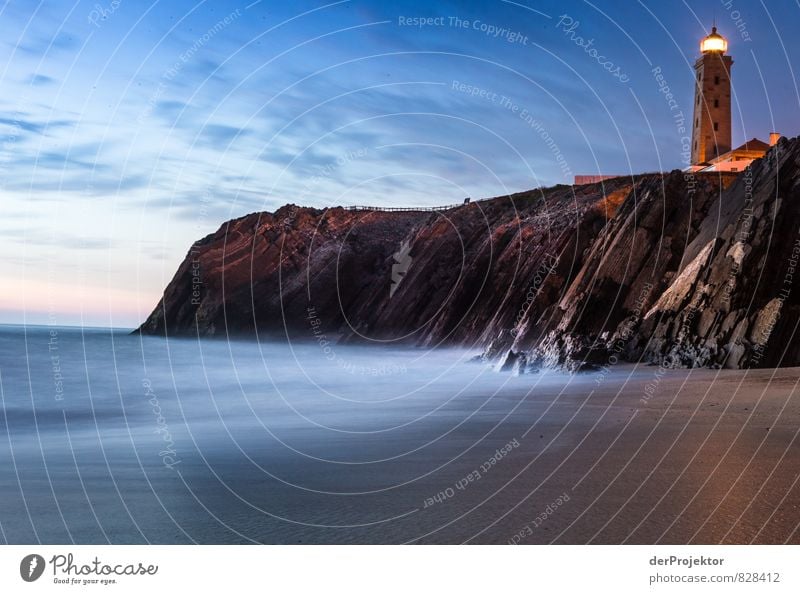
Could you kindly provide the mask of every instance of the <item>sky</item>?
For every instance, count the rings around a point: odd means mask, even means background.
[[[777,131],[789,137],[800,134],[800,85],[794,70],[800,62],[800,0],[614,1],[521,1],[445,2],[354,0],[336,2],[131,0],[7,2],[0,9],[0,250],[0,323],[135,327],[147,317],[193,242],[219,228],[227,219],[292,203],[317,207],[339,205],[430,206],[571,182],[574,174],[620,174],[670,170],[686,166],[682,153],[693,104],[693,64],[713,21],[727,39],[733,60],[733,145]],[[674,95],[670,104],[663,85]]]

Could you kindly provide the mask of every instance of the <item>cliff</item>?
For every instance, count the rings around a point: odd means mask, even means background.
[[[646,356],[659,359],[672,366],[722,365],[730,368],[791,366],[800,364],[800,343],[795,336],[800,316],[800,271],[796,270],[800,256],[800,141],[799,137],[791,141],[783,140],[738,177],[703,220],[698,233],[687,247],[679,273],[645,316],[638,333]]]
[[[578,369],[623,360],[649,360],[672,366],[771,366],[800,364],[800,347],[792,345],[800,290],[792,290],[800,229],[800,139],[784,141],[739,176],[672,172],[621,178],[584,186],[560,186],[491,199],[435,212],[328,209],[319,210],[288,205],[273,213],[256,213],[230,222],[194,245],[140,332],[172,335],[287,334],[297,339],[325,337],[345,341],[402,341],[420,345],[455,344],[481,348],[487,359],[500,359],[502,366],[523,372],[544,365]]]

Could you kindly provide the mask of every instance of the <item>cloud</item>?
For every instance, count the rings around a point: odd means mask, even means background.
[[[11,117],[0,117],[0,126],[6,126],[13,129],[17,129],[36,134],[41,134],[48,130],[54,130],[60,128],[65,128],[74,125],[75,121],[62,119],[54,120],[39,119],[39,120],[32,119],[25,114],[16,114]]]
[[[164,101],[160,101],[155,104],[154,113],[168,121],[169,123],[173,123],[179,115],[186,112],[189,107],[189,104],[185,102],[176,100],[166,100]]]
[[[223,124],[208,124],[202,128],[198,135],[196,130],[193,131],[196,137],[188,140],[198,146],[224,151],[231,151],[234,141],[240,141],[251,134],[251,130]],[[185,131],[189,127],[182,127]]]
[[[51,55],[54,53],[62,51],[71,51],[79,48],[79,43],[77,37],[65,31],[62,31],[54,35],[42,34],[30,34],[26,37],[26,41],[20,43],[16,45],[16,50],[39,58],[44,55]]]
[[[69,199],[84,198],[107,197],[131,192],[135,190],[146,188],[150,185],[150,177],[143,174],[132,174],[121,178],[116,176],[114,170],[108,170],[107,174],[100,176],[94,175],[88,176],[84,173],[68,171],[62,175],[50,176],[28,173],[28,177],[20,175],[5,183],[4,188],[11,192],[17,192],[31,200],[51,202],[64,202],[68,195]]]
[[[39,169],[62,170],[70,173],[76,169],[103,172],[112,170],[112,165],[99,160],[101,155],[111,150],[113,143],[90,142],[81,144],[73,144],[62,150],[44,150],[22,154],[18,151],[15,157],[8,161],[14,166],[27,170]]]
[[[208,222],[220,223],[230,218],[251,212],[264,210],[271,204],[277,204],[265,191],[249,188],[233,189],[221,186],[215,186],[207,189],[187,190],[181,190],[168,195],[147,199],[146,208],[160,209],[169,211],[171,217],[191,222],[199,223]]]
[[[7,228],[2,231],[3,238],[9,241],[28,246],[41,246],[55,248],[59,250],[100,251],[106,251],[116,246],[116,241],[110,238],[93,237],[71,234],[62,230],[55,233],[42,228]]]
[[[67,151],[63,152],[55,151],[42,151],[31,157],[17,159],[15,163],[23,165],[34,165],[38,168],[52,169],[57,170],[71,170],[71,168],[94,171],[108,171],[110,166],[96,161],[84,160]]]
[[[30,77],[28,84],[31,86],[47,86],[55,84],[56,80],[53,78],[45,75],[39,74],[35,74]]]

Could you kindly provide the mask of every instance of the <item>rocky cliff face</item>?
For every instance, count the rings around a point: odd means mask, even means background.
[[[499,358],[502,366],[524,372],[545,364],[575,369],[622,360],[647,360],[669,365],[775,366],[800,363],[800,341],[793,341],[800,289],[792,290],[800,236],[800,140],[785,141],[739,176],[672,174],[635,176],[580,187],[560,186],[477,202],[440,212],[351,211],[340,208],[318,210],[287,205],[274,213],[258,213],[231,221],[193,246],[166,290],[163,299],[139,330],[148,333],[222,335],[230,333],[285,334],[298,338],[356,341],[402,341],[426,345],[445,343],[480,347],[489,359]]]
[[[800,181],[800,137],[790,141],[783,141],[739,176],[703,220],[697,235],[687,247],[679,273],[645,316],[638,333],[641,347],[647,357],[663,361],[670,366],[723,366],[731,368],[800,365],[800,340],[796,333],[800,315]]]

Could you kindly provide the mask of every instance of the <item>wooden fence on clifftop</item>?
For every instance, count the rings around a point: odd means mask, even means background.
[[[440,206],[422,207],[392,207],[370,206],[363,206],[359,205],[342,207],[349,211],[371,211],[394,212],[434,212],[445,211],[469,205],[471,203],[470,199],[466,199],[461,203]],[[474,202],[481,202],[491,200],[491,199],[478,200]]]

